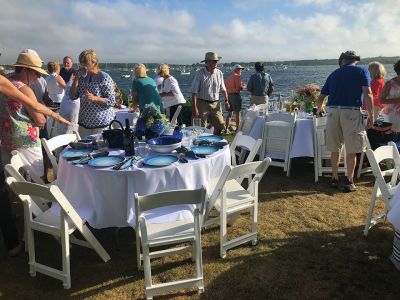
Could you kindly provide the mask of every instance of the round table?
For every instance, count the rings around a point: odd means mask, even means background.
[[[166,167],[154,168],[145,166],[140,168],[134,167],[130,170],[114,170],[110,168],[97,169],[87,165],[74,165],[63,158],[60,158],[56,184],[57,184],[82,218],[86,219],[92,227],[97,228],[135,226],[134,194],[145,195],[164,191],[180,189],[197,189],[203,186],[207,187],[211,179],[220,175],[226,165],[230,165],[231,161],[229,147],[225,146],[224,148],[206,157],[184,163],[176,162]],[[147,222],[154,223],[162,222],[166,220],[180,220],[192,217],[193,207],[185,207],[179,210],[173,207],[154,210],[146,216]],[[122,150],[110,151],[110,155],[123,154]],[[57,214],[58,207],[54,206],[52,210]]]

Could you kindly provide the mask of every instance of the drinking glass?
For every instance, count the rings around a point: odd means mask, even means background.
[[[135,153],[141,157],[141,158],[145,158],[145,157],[149,156],[149,155],[151,151],[150,147],[145,143],[139,143],[138,147],[135,149]]]
[[[98,150],[101,152],[108,152],[109,150],[109,148],[108,141],[104,139],[103,138],[102,136],[98,136],[96,140],[96,143],[98,147]]]
[[[186,147],[191,147],[192,145],[192,139],[193,131],[190,129],[185,129],[183,132],[183,134],[182,145]]]
[[[201,122],[201,118],[193,118],[192,121],[192,126],[196,127],[200,127],[202,126]]]

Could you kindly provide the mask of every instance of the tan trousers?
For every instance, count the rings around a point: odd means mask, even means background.
[[[202,126],[206,128],[206,121],[209,120],[212,127],[213,125],[214,129],[214,133],[219,135],[224,128],[224,123],[223,116],[221,110],[220,102],[219,101],[209,102],[201,100],[197,100],[197,106],[202,122]]]
[[[269,98],[266,94],[266,96],[256,96],[252,95],[250,98],[250,106],[254,105],[253,104],[257,105],[262,104],[268,104]]]

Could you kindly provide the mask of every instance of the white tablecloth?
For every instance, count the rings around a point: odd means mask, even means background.
[[[125,109],[120,109],[115,111],[115,119],[122,123],[124,126],[125,124],[125,119],[128,119],[130,124],[130,126],[132,126],[137,123],[136,122],[139,115],[139,113],[137,112],[129,112],[129,109],[127,108],[123,108]]]
[[[60,159],[58,173],[57,184],[66,196],[82,218],[86,219],[91,226],[95,228],[118,227],[135,226],[134,199],[134,193],[141,195],[153,194],[158,192],[179,189],[198,189],[203,185],[207,187],[211,178],[220,176],[225,166],[230,164],[230,154],[228,146],[205,158],[194,160],[189,160],[189,163],[184,164],[177,162],[167,167],[157,168],[143,167],[125,171],[117,171],[110,169],[98,169],[85,165],[73,165],[64,159]],[[145,216],[149,223],[158,223],[167,220],[179,220],[192,218],[193,205],[176,210],[173,206],[152,211]],[[52,211],[57,213],[59,208],[53,205]],[[122,153],[122,151],[114,151],[110,154]]]
[[[314,157],[313,127],[312,119],[297,119],[295,124],[295,128],[293,140],[291,150],[290,157]],[[262,139],[263,132],[264,128],[265,118],[266,117],[260,116],[255,121],[249,134],[252,137],[256,139]]]

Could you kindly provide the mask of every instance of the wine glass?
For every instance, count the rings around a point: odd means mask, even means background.
[[[201,122],[201,118],[193,118],[192,121],[192,126],[195,127],[200,127],[202,126]]]
[[[109,150],[109,145],[107,140],[106,140],[101,136],[97,136],[96,143],[98,147],[98,150],[101,152],[108,152]]]

